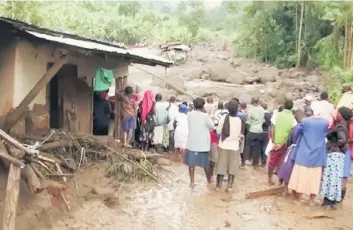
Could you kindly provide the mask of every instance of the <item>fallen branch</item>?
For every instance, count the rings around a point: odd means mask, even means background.
[[[279,194],[283,192],[284,188],[285,187],[276,187],[278,188],[273,188],[261,191],[250,193],[246,194],[246,199],[252,199],[261,197],[266,196],[278,195]]]
[[[45,151],[54,149],[64,147],[70,146],[72,145],[71,141],[56,141],[58,142],[54,142],[43,144],[40,148],[39,146],[39,150]]]

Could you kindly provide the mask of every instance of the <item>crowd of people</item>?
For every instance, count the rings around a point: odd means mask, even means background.
[[[239,170],[251,164],[256,171],[261,167],[268,169],[268,184],[275,185],[274,176],[278,177],[278,183],[284,185],[284,196],[288,195],[290,190],[296,203],[302,203],[302,194],[309,195],[311,205],[316,204],[314,199],[318,194],[324,198],[323,206],[335,208],[345,197],[347,180],[351,174],[353,155],[352,143],[353,137],[352,88],[345,84],[342,97],[336,107],[331,103],[326,92],[322,92],[318,100],[310,96],[305,97],[305,105],[301,108],[294,108],[294,101],[288,100],[275,111],[269,112],[266,104],[261,102],[258,98],[252,98],[250,106],[233,97],[228,103],[219,102],[216,107],[212,97],[208,97],[206,101],[202,98],[195,98],[192,103],[185,102],[178,104],[175,97],[171,97],[168,101],[164,101],[160,93],[154,96],[152,90],[146,90],[141,101],[136,97],[131,87],[127,87],[123,95],[123,110],[124,146],[129,147],[134,146],[146,151],[153,147],[160,153],[166,151],[177,154],[189,168],[190,186],[194,187],[195,167],[200,167],[204,169],[208,184],[213,182],[214,171],[216,175],[216,189],[221,191],[224,179],[227,175],[227,182],[226,191],[230,192]]]

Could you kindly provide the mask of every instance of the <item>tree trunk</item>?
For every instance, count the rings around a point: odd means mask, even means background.
[[[297,55],[298,45],[297,41],[298,37],[298,11],[297,13],[298,9],[298,5],[296,2],[295,11],[295,31],[296,29],[295,38],[296,39],[295,46],[296,46],[295,49],[296,47],[295,51],[295,55]]]
[[[348,68],[352,68],[353,66],[352,57],[353,59],[353,28],[352,21],[350,25],[349,25],[348,42],[348,56],[347,60],[348,64],[347,66]]]
[[[348,27],[347,16],[345,16],[345,32],[344,37],[345,35],[344,41],[344,45],[343,60],[343,66],[345,70],[347,67],[347,57],[348,53],[347,55],[348,47],[348,39],[347,41],[348,35]]]
[[[300,64],[301,60],[301,37],[302,31],[303,17],[304,11],[305,5],[304,7],[304,3],[302,0],[301,5],[301,10],[300,21],[298,37],[298,47],[297,58],[297,62],[296,66],[299,67],[301,63]]]

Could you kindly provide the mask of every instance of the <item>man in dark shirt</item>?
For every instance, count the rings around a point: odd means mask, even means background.
[[[108,135],[108,131],[109,123],[111,118],[112,112],[109,102],[106,98],[107,98],[107,91],[103,91],[105,92],[101,92],[95,93],[94,100],[94,107],[93,134],[96,135]]]

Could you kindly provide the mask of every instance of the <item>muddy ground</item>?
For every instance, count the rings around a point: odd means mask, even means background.
[[[352,229],[352,181],[348,185],[349,189],[347,198],[337,211],[327,211],[320,207],[301,206],[294,204],[291,198],[285,198],[281,196],[264,197],[251,200],[245,200],[245,194],[269,188],[266,182],[266,175],[264,170],[255,171],[250,168],[242,169],[235,180],[234,191],[230,194],[223,192],[216,193],[214,184],[208,187],[202,170],[198,168],[196,178],[196,186],[194,190],[189,189],[188,171],[186,166],[178,162],[173,162],[172,166],[164,166],[167,170],[162,171],[162,180],[159,184],[147,182],[120,183],[111,178],[104,177],[108,164],[95,165],[79,172],[69,184],[69,188],[66,192],[72,209],[69,213],[59,206],[49,208],[50,198],[43,194],[39,197],[27,199],[23,199],[24,187],[21,191],[21,203],[17,219],[17,229],[25,229],[29,230],[42,229],[61,230],[65,229],[76,230],[82,229],[99,230],[129,229],[134,230],[147,229],[160,230],[219,229],[256,229],[273,230],[306,229],[317,230]],[[310,219],[317,215],[324,216],[324,218]],[[46,200],[48,204],[44,204]]]

